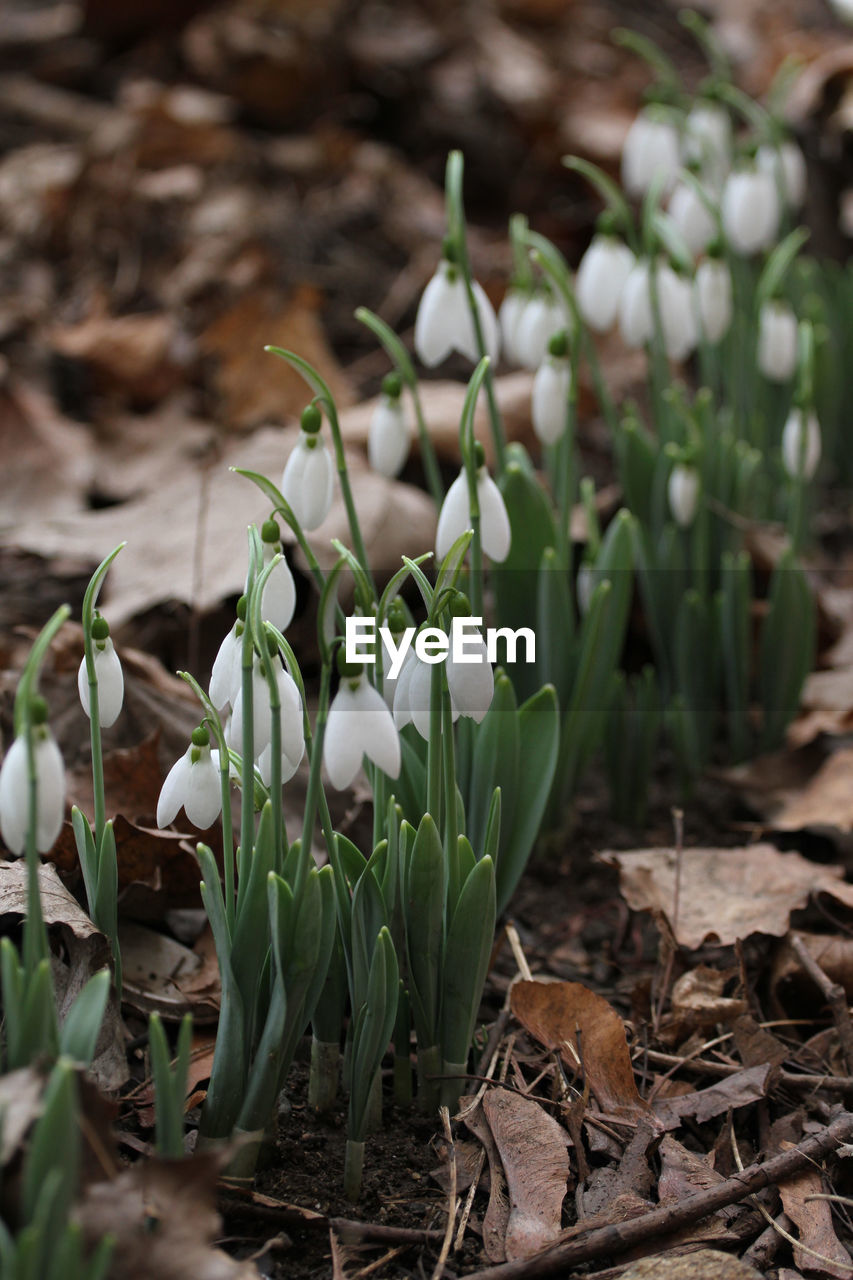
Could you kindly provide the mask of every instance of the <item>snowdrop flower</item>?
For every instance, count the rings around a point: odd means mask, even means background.
[[[576,296],[581,316],[589,327],[600,333],[608,332],[616,322],[621,295],[629,275],[636,262],[633,252],[616,236],[602,229],[594,236],[579,265],[576,281]]]
[[[571,380],[571,370],[567,355],[567,334],[563,331],[551,339],[548,353],[537,371],[532,387],[532,424],[537,437],[545,444],[554,444],[564,433],[567,427],[567,409]]]
[[[798,328],[796,316],[788,303],[783,300],[771,300],[762,304],[759,315],[759,329],[757,353],[758,368],[765,378],[773,382],[784,383],[792,377],[796,369],[798,353]]]
[[[298,688],[286,668],[278,663],[276,674],[281,710],[282,750],[296,770],[304,749],[302,703]],[[270,744],[272,723],[268,684],[259,660],[256,656],[253,664],[252,677],[252,712],[253,746],[255,758],[259,758]],[[243,726],[243,692],[241,687],[234,702],[232,715],[226,730],[226,740],[232,749],[241,750]]]
[[[844,21],[853,24],[853,0],[830,0],[830,4],[838,16]]]
[[[283,473],[281,491],[303,529],[309,531],[316,529],[325,519],[331,507],[334,489],[334,466],[332,457],[319,435],[322,419],[319,409],[313,404],[306,407],[301,416],[301,430],[298,442],[289,457]]]
[[[286,671],[287,682],[280,682],[281,702],[281,734],[282,738],[281,777],[282,784],[289,781],[296,773],[305,751],[304,729],[301,699],[294,681],[290,677]],[[258,755],[257,762],[262,781],[269,787],[271,780],[272,753],[270,741]]]
[[[804,203],[807,186],[807,173],[804,155],[797,143],[790,139],[781,141],[778,147],[766,144],[759,147],[755,157],[758,169],[770,175],[775,184],[781,182],[782,193],[786,203],[794,211],[799,210]]]
[[[506,358],[517,365],[521,363],[516,340],[518,326],[530,296],[528,290],[510,286],[506,293],[499,309],[498,318],[501,346]]]
[[[695,518],[700,490],[700,477],[696,468],[686,463],[676,463],[671,472],[668,481],[667,492],[670,509],[677,524],[682,528],[688,528]]]
[[[819,463],[821,454],[821,435],[818,420],[814,413],[806,414],[802,408],[796,407],[791,410],[783,429],[781,445],[782,459],[786,472],[793,478],[801,478],[807,481],[812,479]]]
[[[329,711],[323,746],[323,760],[331,783],[338,791],[347,788],[354,780],[365,756],[390,778],[398,778],[401,765],[401,752],[398,734],[391,714],[381,694],[367,682],[363,667],[339,662],[341,683]]]
[[[35,846],[38,853],[47,853],[56,841],[62,826],[65,802],[65,772],[61,753],[46,723],[47,705],[42,697],[35,697],[31,711],[31,723],[36,781],[36,821]],[[0,767],[0,832],[11,854],[21,855],[25,852],[29,819],[29,778],[26,737],[22,734],[15,738]]]
[[[476,364],[480,356],[464,280],[456,265],[445,256],[421,297],[416,318],[414,343],[418,358],[428,367],[436,367],[454,350]],[[497,318],[488,298],[480,285],[474,280],[472,288],[486,354],[495,362],[499,352],[499,330]]]
[[[477,469],[476,485],[480,514],[480,532],[482,549],[495,563],[503,562],[509,554],[511,538],[510,524],[503,498],[497,486],[486,470],[483,460],[482,446],[475,444]],[[458,537],[467,529],[472,528],[467,476],[464,465],[447,492],[439,515],[436,539],[436,554],[441,561]]]
[[[212,825],[221,811],[221,784],[218,751],[210,749],[208,730],[202,726],[193,731],[191,744],[186,753],[173,765],[162,786],[157,807],[157,822],[159,829],[168,826],[183,807],[188,821],[197,828],[204,829]]]
[[[665,178],[668,187],[671,183],[680,165],[680,145],[679,132],[671,117],[664,117],[653,107],[647,107],[640,112],[630,127],[623,146],[621,168],[622,184],[629,196],[636,198],[642,197],[660,174]]]
[[[261,605],[261,619],[272,623],[279,631],[284,632],[292,620],[296,602],[296,591],[293,576],[287,561],[282,556],[265,584]],[[281,531],[275,519],[268,519],[262,526],[261,533],[264,566],[268,565],[281,549]]]
[[[102,727],[109,727],[115,722],[121,710],[123,702],[124,686],[122,667],[110,636],[108,622],[97,613],[92,621],[92,637],[94,644],[94,663],[98,689],[98,708],[99,720]],[[78,670],[78,693],[84,711],[91,719],[90,692],[85,655]]]
[[[454,720],[460,715],[472,718],[477,724],[481,723],[489,709],[494,695],[494,674],[488,658],[486,645],[481,635],[472,628],[468,628],[465,634],[464,651],[465,661],[455,661],[452,648],[448,655],[445,666],[446,676],[454,713]],[[462,613],[453,616],[470,616],[470,605],[465,597],[461,595]]]
[[[393,719],[399,732],[408,724],[413,724],[419,735],[426,741],[430,741],[431,723],[431,692],[433,665],[418,659],[413,647],[410,651],[412,658],[404,666],[397,683],[393,707]],[[451,695],[451,710],[453,723],[458,719],[460,712]],[[449,656],[446,665],[451,665]]]
[[[713,345],[719,343],[730,327],[733,317],[733,295],[731,274],[727,264],[719,258],[709,256],[700,263],[696,271],[694,285],[700,329],[706,341]]]
[[[691,254],[696,256],[705,251],[707,247],[717,236],[717,226],[714,218],[695,188],[688,183],[682,181],[675,187],[668,206],[668,213],[681,233]]]
[[[774,176],[765,170],[754,168],[744,168],[731,173],[725,183],[722,198],[722,214],[723,228],[730,245],[738,254],[749,255],[769,247],[776,236],[780,217],[780,205]]]
[[[402,381],[398,373],[391,373],[383,380],[381,397],[371,418],[368,437],[368,460],[373,469],[389,478],[398,476],[408,457],[411,444],[411,429],[404,410],[401,397]]]
[[[698,101],[688,112],[685,122],[683,151],[685,163],[698,164],[701,175],[715,191],[720,189],[729,171],[732,151],[732,132],[730,116],[722,105],[709,101]]]
[[[247,601],[245,596],[241,596],[237,605],[237,618],[234,624],[221,643],[213,664],[208,692],[214,707],[220,712],[229,704],[233,705],[240,689],[242,656],[242,637],[246,615]]]
[[[667,261],[661,260],[656,266],[656,279],[661,331],[665,352],[670,359],[681,361],[696,347],[697,335],[691,284],[676,272]],[[627,281],[620,301],[619,320],[620,332],[627,345],[633,347],[646,345],[654,340],[655,326],[651,292],[650,263],[643,259],[632,271]]]
[[[520,363],[532,371],[538,368],[548,351],[548,344],[552,336],[566,327],[568,320],[564,309],[551,295],[544,293],[536,293],[527,303],[517,323],[515,334],[515,348]]]

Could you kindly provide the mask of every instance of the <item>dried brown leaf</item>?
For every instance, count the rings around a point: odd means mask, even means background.
[[[796,1227],[801,1247],[794,1245],[794,1261],[802,1271],[835,1277],[839,1280],[849,1280],[853,1273],[850,1256],[836,1235],[833,1223],[831,1205],[827,1200],[810,1198],[823,1193],[823,1183],[819,1170],[807,1169],[778,1185],[784,1210]],[[812,1254],[821,1255],[819,1259]]]
[[[487,1090],[483,1100],[483,1109],[500,1155],[509,1191],[510,1209],[505,1240],[506,1258],[510,1261],[527,1258],[557,1239],[560,1233],[562,1204],[566,1193],[569,1170],[567,1147],[570,1141],[567,1133],[538,1103],[502,1088]]]
[[[773,1069],[769,1064],[763,1064],[736,1073],[704,1089],[673,1098],[657,1098],[653,1105],[656,1116],[667,1129],[677,1129],[684,1118],[690,1117],[702,1123],[731,1109],[748,1105],[766,1096]]]
[[[646,1108],[636,1088],[623,1021],[606,1000],[579,983],[522,981],[512,987],[511,1004],[513,1013],[532,1035],[547,1047],[558,1051],[572,1073],[577,1072],[581,1056],[584,1076],[603,1110],[613,1114],[624,1112],[634,1114]]]
[[[744,849],[690,849],[683,852],[678,919],[674,931],[680,945],[696,950],[707,938],[715,938],[724,946],[755,933],[783,936],[788,929],[791,911],[805,906],[811,893],[825,892],[853,906],[853,887],[844,883],[844,873],[841,867],[814,864],[795,852],[781,853],[771,844],[760,843]],[[627,852],[608,852],[598,855],[604,862],[619,867],[621,891],[631,909],[658,912],[672,924],[676,861],[674,849],[657,848]]]
[[[483,1247],[489,1262],[500,1263],[507,1260],[505,1242],[510,1209],[504,1172],[497,1146],[480,1102],[473,1106],[473,1097],[463,1096],[460,1100],[459,1108],[465,1124],[479,1140],[485,1150],[489,1168],[489,1202],[483,1221]]]

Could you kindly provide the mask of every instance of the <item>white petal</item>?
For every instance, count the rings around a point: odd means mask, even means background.
[[[704,251],[710,242],[716,238],[717,226],[707,207],[693,187],[685,183],[680,183],[675,189],[669,203],[668,212],[681,232],[690,251],[694,256]]]
[[[236,622],[222,641],[213,665],[209,687],[209,696],[215,708],[220,712],[227,705],[235,700],[239,690],[241,675],[242,644],[237,635]]]
[[[482,549],[489,558],[497,563],[503,562],[509,554],[511,542],[511,528],[504,500],[496,484],[484,467],[480,467],[477,478],[477,491],[480,510],[480,529]]]
[[[678,361],[684,360],[695,347],[697,339],[696,322],[693,307],[693,293],[690,282],[675,272],[668,264],[664,263],[657,268],[658,301],[664,347],[669,358]]]
[[[637,263],[628,276],[620,299],[619,310],[619,328],[623,341],[630,347],[640,347],[651,341],[654,326],[649,283],[649,263],[644,260]]]
[[[802,151],[796,143],[789,139],[782,142],[779,148],[768,145],[760,146],[756,154],[756,161],[758,168],[769,174],[775,183],[781,183],[785,201],[794,210],[798,210],[804,202],[807,186],[807,169]]]
[[[395,778],[399,775],[401,763],[401,752],[398,734],[392,717],[381,694],[362,677],[360,685],[354,692],[354,703],[356,711],[360,718],[359,734],[365,755],[380,769],[390,777]]]
[[[184,803],[191,764],[192,746],[171,768],[162,786],[157,807],[157,825],[161,828],[168,826],[174,819]]]
[[[635,258],[630,249],[615,237],[596,235],[583,257],[578,269],[575,288],[579,308],[586,323],[597,332],[608,332],[616,321],[621,295],[628,277],[635,264]]]
[[[332,702],[326,727],[323,748],[323,760],[331,783],[338,791],[347,788],[354,780],[361,766],[364,747],[356,727],[357,708],[354,703],[354,695],[347,682],[343,682]]]
[[[685,121],[685,134],[683,152],[685,162],[699,162],[703,178],[710,183],[714,190],[719,190],[730,168],[732,145],[732,131],[730,117],[725,108],[716,103],[700,101],[691,108]]]
[[[411,720],[417,731],[424,740],[429,741],[431,724],[430,699],[433,664],[427,664],[416,658],[409,683],[409,692],[408,701]]]
[[[775,182],[770,174],[756,170],[742,170],[730,174],[724,187],[722,201],[722,217],[724,230],[731,245],[737,253],[747,255],[769,247],[775,237],[779,220],[779,201]]]
[[[307,462],[309,450],[304,446],[307,438],[304,432],[300,432],[297,442],[290,454],[284,468],[281,485],[281,493],[293,510],[301,524],[301,497],[304,479],[304,473]]]
[[[798,327],[796,317],[789,303],[772,300],[762,305],[759,316],[759,330],[757,354],[757,362],[760,372],[769,380],[781,383],[787,382],[793,375],[796,369],[798,353]]]
[[[547,354],[550,338],[567,326],[565,314],[561,307],[551,299],[540,294],[533,297],[527,305],[519,322],[516,337],[516,348],[521,362],[530,370],[537,369]]]
[[[102,727],[110,727],[118,717],[123,703],[124,684],[121,664],[114,647],[112,639],[107,637],[102,650],[95,641],[94,659],[95,671],[98,684],[99,721]],[[90,716],[90,693],[86,663],[84,657],[78,670],[78,691],[84,712]]]
[[[706,340],[712,344],[718,343],[729,329],[733,316],[733,299],[731,275],[727,263],[712,259],[707,259],[700,263],[696,271],[695,286],[698,308],[699,321]]]
[[[548,357],[543,363],[535,375],[532,392],[532,423],[537,436],[544,444],[552,444],[562,437],[567,427],[568,397],[571,384],[571,373],[568,360]]]
[[[390,400],[384,396],[378,403],[371,419],[368,437],[368,460],[373,469],[390,478],[397,476],[404,466],[410,451],[411,433],[401,399]]]
[[[469,638],[466,643],[466,651],[471,656],[477,655],[479,660],[474,662],[458,663],[449,656],[446,666],[447,681],[451,696],[459,714],[473,718],[476,723],[480,723],[490,707],[494,692],[494,677],[491,665],[488,661],[485,642],[481,639],[478,647]]]
[[[486,293],[475,279],[472,283],[472,290],[477,308],[485,351],[484,354],[488,356],[493,364],[497,362],[500,352],[500,329],[494,309]],[[471,357],[473,363],[477,363],[480,358],[479,350],[475,346],[474,353]]]
[[[196,828],[204,829],[212,825],[221,811],[221,785],[218,767],[209,748],[202,748],[199,760],[191,764],[185,785],[184,808],[188,819]]]
[[[668,500],[673,516],[680,527],[685,528],[691,525],[695,516],[698,502],[700,479],[698,472],[694,467],[679,463],[674,466],[668,479]]]
[[[436,537],[436,553],[439,561],[443,560],[458,537],[467,529],[471,527],[470,507],[466,472],[463,468],[448,490],[439,515]]]
[[[334,492],[334,471],[332,457],[324,444],[319,440],[316,446],[308,451],[302,478],[302,492],[300,502],[301,512],[300,521],[305,531],[311,531],[323,523],[331,508]]]
[[[520,363],[517,345],[517,332],[519,323],[528,299],[527,293],[519,289],[510,288],[507,292],[501,305],[498,317],[503,351],[507,359],[514,363]]]
[[[810,414],[804,428],[804,411],[795,407],[788,416],[783,430],[781,446],[783,462],[786,470],[791,477],[801,476],[806,480],[810,480],[816,471],[821,455],[821,434],[817,418],[814,414]],[[803,445],[803,433],[805,428],[806,439]],[[804,453],[801,459],[801,453],[804,449]]]
[[[417,660],[411,647],[407,652],[400,672],[394,684],[393,697],[393,715],[396,728],[400,730],[412,721],[410,702],[410,686],[411,680]],[[386,680],[387,684],[391,684],[390,680]]]
[[[65,795],[65,773],[63,759],[58,746],[48,729],[36,729],[35,762],[37,785],[37,806],[36,847],[38,852],[47,853],[52,847],[60,832],[64,817]]]
[[[415,350],[422,363],[428,367],[434,367],[446,358],[453,348],[460,317],[458,292],[456,288],[458,277],[452,283],[448,278],[448,264],[442,262],[427,285],[419,303],[416,319],[414,337]]]
[[[4,842],[13,854],[20,855],[25,852],[28,820],[28,795],[26,742],[24,737],[16,737],[4,758],[0,772],[0,829]]]
[[[295,682],[286,670],[282,669],[278,679],[281,704],[282,738],[282,749],[291,769],[290,777],[298,766],[305,751],[303,712],[301,699]]]
[[[261,606],[262,619],[271,623],[283,633],[288,627],[293,617],[296,601],[296,591],[293,576],[286,560],[282,558],[273,570],[265,586]]]
[[[622,156],[622,182],[629,196],[636,198],[644,194],[660,174],[669,186],[680,165],[680,148],[678,131],[670,121],[661,119],[647,109],[640,112],[630,128],[624,142]]]

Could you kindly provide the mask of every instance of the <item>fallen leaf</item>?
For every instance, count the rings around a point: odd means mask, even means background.
[[[671,1010],[661,1021],[659,1030],[661,1037],[669,1043],[680,1043],[694,1033],[706,1031],[720,1023],[728,1024],[746,1011],[747,1005],[744,999],[723,996],[723,991],[732,974],[708,966],[701,965],[684,973],[674,984],[671,995]]]
[[[156,403],[186,377],[187,353],[186,341],[182,342],[174,321],[167,313],[159,312],[113,316],[98,310],[76,325],[54,328],[48,339],[55,354],[80,367],[91,391],[99,395],[116,396],[146,405]]]
[[[0,526],[4,531],[4,541],[12,540],[19,522],[31,518],[34,512],[50,512],[55,519],[83,510],[94,471],[93,441],[86,429],[62,417],[51,400],[35,389],[20,382],[11,381],[0,388],[0,449],[3,459],[3,484]]]
[[[836,935],[812,934],[798,930],[798,935],[809,953],[821,969],[831,981],[842,986],[853,1000],[853,939],[840,934]],[[795,984],[801,990],[807,992],[807,999],[813,1005],[820,997],[811,978],[804,974],[802,963],[786,938],[774,954],[769,980],[770,990],[779,1007],[785,1007],[780,992],[781,986]]]
[[[711,1280],[761,1280],[761,1274],[745,1262],[724,1252],[708,1249],[700,1249],[682,1254],[659,1254],[630,1264],[619,1272],[619,1280]]]
[[[795,831],[808,829],[829,830],[847,834],[853,831],[853,747],[842,747],[832,753],[800,792],[789,799],[770,818],[773,828],[779,831]]]
[[[822,1176],[817,1169],[807,1169],[778,1184],[784,1211],[797,1228],[799,1244],[794,1246],[794,1259],[797,1266],[804,1271],[849,1280],[853,1272],[850,1255],[838,1239],[834,1228],[831,1204],[825,1199],[811,1199],[824,1191]]]
[[[483,1109],[500,1155],[508,1186],[510,1209],[505,1240],[506,1257],[509,1262],[529,1257],[556,1240],[560,1235],[562,1204],[566,1194],[569,1172],[568,1147],[570,1140],[567,1133],[538,1103],[502,1088],[487,1090],[483,1100]]]
[[[652,1117],[644,1116],[639,1119],[635,1131],[616,1164],[593,1169],[583,1193],[583,1220],[605,1214],[610,1221],[624,1221],[648,1209],[653,1182],[650,1161],[661,1139],[661,1128]]]
[[[123,1000],[145,1015],[156,1011],[166,1020],[177,1021],[189,1011],[198,1023],[198,1010],[186,992],[192,989],[188,984],[203,966],[203,958],[195,951],[157,931],[129,921],[121,921],[119,928],[119,939],[122,956],[124,981]],[[216,1012],[206,1000],[206,1021],[216,1020]]]
[[[786,740],[790,746],[796,748],[812,741],[821,734],[836,736],[848,734],[853,730],[853,665],[812,672],[806,679],[800,698],[800,710],[796,719],[787,727]]]
[[[653,1104],[654,1113],[666,1129],[677,1129],[684,1118],[690,1117],[702,1123],[731,1109],[748,1105],[766,1096],[773,1070],[769,1064],[762,1064],[736,1073],[704,1089],[672,1098],[657,1098]]]
[[[483,1219],[483,1247],[489,1262],[500,1263],[507,1260],[505,1242],[510,1210],[505,1176],[499,1153],[491,1129],[484,1113],[481,1100],[474,1107],[474,1097],[462,1096],[459,1103],[459,1110],[465,1124],[480,1142],[485,1152],[489,1167],[489,1203]]]
[[[825,892],[853,907],[853,886],[845,884],[843,868],[812,863],[795,852],[781,853],[773,846],[762,842],[743,849],[690,849],[683,852],[678,918],[673,930],[679,944],[695,951],[710,937],[727,946],[754,933],[782,936],[787,932],[791,912],[806,905],[812,893]],[[676,861],[673,848],[655,848],[628,852],[609,851],[597,855],[602,862],[619,867],[621,892],[631,909],[658,912],[672,925]]]
[[[529,1032],[549,1049],[557,1050],[572,1073],[582,1075],[589,1084],[603,1111],[616,1115],[626,1112],[633,1114],[645,1110],[645,1104],[639,1095],[634,1078],[623,1021],[606,1000],[579,983],[561,982],[521,981],[513,985],[511,996],[512,1012]]]

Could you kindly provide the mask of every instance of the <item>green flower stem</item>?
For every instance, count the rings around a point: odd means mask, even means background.
[[[40,961],[48,959],[49,953],[47,934],[42,911],[39,882],[39,857],[36,846],[36,838],[38,803],[38,786],[35,762],[34,726],[29,722],[26,727],[26,743],[28,782],[28,823],[26,843],[27,887],[27,913],[24,924],[23,954],[25,975],[31,979]]]
[[[264,590],[272,573],[283,557],[278,552],[263,569],[256,580],[251,598],[251,630],[260,653],[263,670],[268,685],[271,717],[271,742],[270,785],[269,792],[272,805],[273,840],[276,873],[281,874],[284,862],[284,827],[282,807],[282,774],[281,767],[282,741],[281,718],[281,700],[276,668],[270,648],[270,639],[261,612]]]
[[[458,836],[457,792],[454,750],[454,735],[450,694],[445,681],[443,686],[441,711],[442,717],[442,743],[444,774],[445,808],[444,839],[445,854],[451,871],[458,866],[457,844]],[[453,902],[458,897],[459,885],[449,884],[449,896]]]
[[[324,832],[331,857],[331,848],[335,846],[333,832],[326,832],[326,823],[331,827],[326,800],[321,783],[322,750],[329,709],[331,681],[331,661],[325,661],[322,667],[315,735],[310,750],[310,761],[309,780],[305,803],[301,850],[294,890],[294,895],[298,900],[308,872],[311,855],[313,830],[318,807],[322,795],[321,817],[324,823]]]
[[[127,543],[121,542],[101,563],[92,576],[84,596],[81,619],[83,632],[85,661],[90,697],[90,730],[94,800],[95,834],[95,849],[99,856],[106,818],[101,729],[99,714],[98,685],[92,629],[97,598],[109,566]]]
[[[233,936],[235,917],[235,887],[234,852],[230,776],[230,755],[221,720],[207,693],[203,690],[191,673],[179,671],[178,675],[190,686],[205,710],[205,722],[217,743],[222,803],[222,833],[226,920],[228,926],[229,936]]]
[[[448,156],[445,181],[448,233],[454,247],[456,256],[455,264],[463,278],[478,351],[481,360],[487,355],[479,313],[473,291],[473,279],[467,243],[462,186],[464,162],[461,151],[452,151]],[[487,367],[485,379],[490,425],[495,453],[496,469],[502,475],[506,467],[506,444],[504,428],[498,407],[491,370]]]
[[[439,510],[444,500],[444,488],[435,452],[425,419],[417,381],[410,385],[414,408],[421,456],[429,490],[436,506]]]
[[[248,863],[254,843],[255,826],[254,821],[254,739],[253,716],[253,676],[254,648],[247,612],[247,622],[243,635],[241,682],[243,720],[242,727],[241,822],[238,895],[238,902],[248,878]]]
[[[428,786],[427,809],[437,826],[440,824],[441,808],[441,768],[442,764],[441,721],[443,680],[444,672],[442,663],[435,663],[431,670],[430,693],[430,735],[428,745]]]

